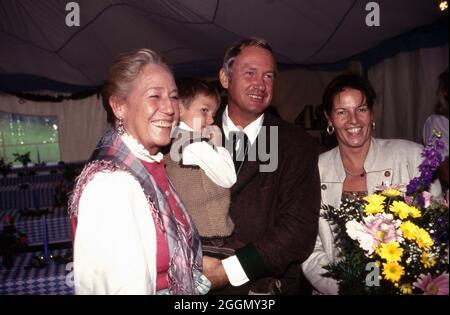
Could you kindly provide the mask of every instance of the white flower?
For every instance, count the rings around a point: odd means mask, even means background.
[[[366,230],[365,226],[355,220],[351,220],[353,221],[348,221],[346,224],[346,231],[350,238],[359,242],[360,246],[363,250],[367,252],[367,255],[371,255],[374,251],[374,247],[375,243],[373,237]]]

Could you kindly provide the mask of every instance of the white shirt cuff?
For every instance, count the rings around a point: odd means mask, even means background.
[[[244,284],[249,281],[249,280],[236,255],[234,255],[222,260],[223,267],[231,285],[236,286],[240,286]]]

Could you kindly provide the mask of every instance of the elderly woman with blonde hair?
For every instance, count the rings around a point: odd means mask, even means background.
[[[119,56],[113,63],[109,71],[102,93],[108,120],[114,127],[102,137],[78,179],[70,201],[69,209],[74,227],[74,281],[76,294],[204,294],[209,290],[210,282],[202,273],[202,255],[198,233],[189,215],[167,176],[160,148],[169,144],[171,129],[179,122],[178,93],[171,70],[160,55],[149,49],[140,49]]]

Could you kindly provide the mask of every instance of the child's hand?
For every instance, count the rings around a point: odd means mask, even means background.
[[[202,130],[202,137],[210,139],[210,142],[216,146],[222,146],[222,135],[221,131],[219,127],[215,125],[211,125],[206,127]]]

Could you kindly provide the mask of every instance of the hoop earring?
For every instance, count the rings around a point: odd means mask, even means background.
[[[334,133],[335,129],[333,125],[328,125],[326,129],[327,133],[330,135],[332,135]]]
[[[123,119],[124,118],[120,117],[118,119],[118,125],[116,130],[119,135],[122,136],[125,132]]]
[[[373,120],[372,122],[372,129],[375,129],[376,125],[376,124]]]

